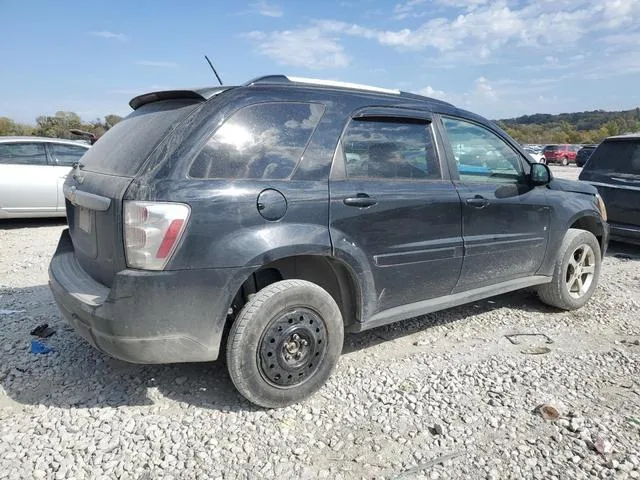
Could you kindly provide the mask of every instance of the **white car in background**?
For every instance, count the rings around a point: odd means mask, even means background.
[[[55,138],[0,136],[0,218],[61,217],[66,216],[63,183],[74,165],[91,146],[80,142]]]
[[[546,160],[541,148],[533,146],[527,145],[523,146],[523,148],[528,155],[537,163],[546,163]]]

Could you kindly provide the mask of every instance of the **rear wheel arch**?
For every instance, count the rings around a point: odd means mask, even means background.
[[[361,290],[355,274],[344,262],[331,257],[319,255],[296,255],[278,259],[262,266],[245,279],[235,296],[231,308],[234,316],[244,305],[250,297],[267,286],[279,281],[295,279],[308,281],[321,287],[331,295],[338,305],[341,311],[345,326],[358,321],[362,315],[362,302]]]

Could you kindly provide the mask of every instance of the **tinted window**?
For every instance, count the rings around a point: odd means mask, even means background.
[[[63,166],[70,166],[79,161],[82,156],[87,152],[87,148],[79,146],[49,143],[50,152],[57,164]]]
[[[284,179],[290,176],[298,163],[309,140],[324,111],[324,106],[318,104],[279,102],[252,105],[241,109],[235,113],[219,127],[192,164],[188,176],[195,178],[267,179]]]
[[[640,176],[640,140],[630,141],[605,141],[592,153],[585,167],[585,170],[597,170],[604,174],[618,174]]]
[[[86,170],[109,174],[124,176],[132,176],[136,174],[144,162],[159,143],[190,113],[200,104],[191,100],[171,100],[154,102],[140,107],[107,131],[87,152],[83,159]]]
[[[0,143],[0,164],[34,165],[47,165],[47,160],[44,145],[41,143],[20,143]]]
[[[489,130],[478,125],[457,119],[443,118],[443,123],[455,157],[456,163],[461,181],[511,182],[516,182],[522,180],[523,170],[520,155],[513,150],[505,141]]]
[[[544,151],[557,151],[559,150],[559,146],[555,145],[544,146]]]
[[[343,150],[345,155],[346,175],[350,178],[388,178],[411,179],[440,179],[440,169],[434,149],[429,125],[422,123],[410,123],[402,121],[387,121],[353,120],[347,130],[343,140]]]

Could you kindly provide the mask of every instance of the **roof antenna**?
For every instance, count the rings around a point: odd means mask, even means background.
[[[217,79],[221,86],[223,85],[223,83],[220,77],[216,71],[212,63],[206,55],[204,56],[207,61],[209,65],[213,71]]]

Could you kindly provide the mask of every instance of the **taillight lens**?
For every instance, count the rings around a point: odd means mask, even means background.
[[[163,270],[174,252],[185,229],[190,212],[188,205],[178,203],[158,202],[125,201],[123,209],[124,217],[124,237],[126,260],[129,267],[148,270]]]

